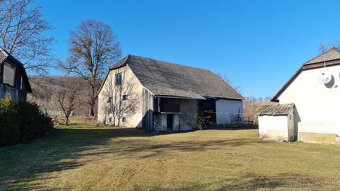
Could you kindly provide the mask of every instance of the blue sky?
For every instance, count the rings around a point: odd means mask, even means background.
[[[320,42],[331,42],[340,39],[340,20],[339,13],[340,1],[287,0],[283,1],[230,1],[168,0],[135,0],[114,1],[110,0],[36,0],[35,2],[43,6],[43,13],[47,15],[47,20],[55,27],[53,34],[58,42],[54,47],[56,55],[65,59],[68,54],[68,45],[69,31],[74,29],[80,22],[89,18],[102,21],[110,25],[119,39],[124,57],[129,54],[142,56],[180,64],[208,69],[216,73],[227,75],[234,85],[240,85],[243,96],[273,96],[300,66],[304,62],[315,56]],[[59,73],[52,70],[52,74]]]

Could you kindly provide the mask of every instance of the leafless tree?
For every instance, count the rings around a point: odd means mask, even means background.
[[[236,90],[236,91],[240,93],[241,91],[241,86],[237,85],[233,85],[235,84],[230,80],[226,74],[222,75],[221,73],[217,73],[217,75],[223,79],[225,81],[231,86],[232,86],[232,88]]]
[[[340,48],[340,41],[334,41],[330,43],[328,42],[321,42],[318,47],[317,54],[319,55],[326,52],[332,48],[334,47],[336,48]]]
[[[79,89],[78,87],[66,87],[68,88],[64,88],[56,92],[56,100],[58,104],[64,115],[65,119],[65,125],[68,126],[69,122],[69,118],[71,114],[75,109],[77,94],[77,93]]]
[[[89,97],[88,102],[90,109],[89,114],[94,117],[94,108],[96,100],[96,93],[101,84],[98,83],[98,79],[102,79],[109,66],[113,65],[121,56],[121,52],[120,45],[110,26],[102,22],[94,20],[86,20],[81,23],[75,30],[70,32],[70,47],[69,49],[70,55],[65,63],[60,62],[61,67],[69,73],[75,74],[81,77],[87,81],[91,88],[91,93]]]
[[[45,20],[44,16],[41,12],[41,6],[35,6],[32,0],[2,0],[0,3],[0,45],[6,50],[17,58],[24,64],[25,68],[33,72],[42,73],[46,73],[48,69],[55,61],[55,57],[52,53],[51,49],[51,45],[53,45],[54,41],[53,37],[46,36],[47,32],[54,28]]]

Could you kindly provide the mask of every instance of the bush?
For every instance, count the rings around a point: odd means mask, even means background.
[[[37,104],[33,103],[26,102],[22,102],[18,104],[18,112],[20,124],[20,141],[25,142],[27,142],[33,139],[41,137],[45,135],[47,131],[48,131],[53,128],[53,124],[51,118],[47,116],[40,110]]]
[[[19,141],[20,139],[19,121],[17,119],[18,116],[17,105],[12,102],[9,96],[7,96],[6,99],[0,99],[0,145],[8,145],[13,144]]]
[[[46,115],[47,114],[42,113],[38,106],[34,103],[22,102],[18,104],[13,103],[9,97],[6,97],[6,99],[1,99],[0,102],[0,145],[9,145],[14,144],[19,142],[24,143],[28,142],[33,139],[41,137],[45,135],[47,131],[53,129],[52,119]]]

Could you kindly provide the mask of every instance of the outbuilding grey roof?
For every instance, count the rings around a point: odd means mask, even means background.
[[[217,75],[208,70],[198,68],[175,64],[144,57],[129,55],[110,68],[112,70],[123,66],[128,65],[144,87],[157,96],[171,96],[184,97],[198,99],[205,99],[205,97],[220,98],[242,100],[243,98],[239,93],[230,86],[227,82]]]
[[[316,63],[323,62],[327,61],[340,59],[340,50],[336,48],[333,48],[324,53],[304,63],[305,65],[310,64]]]
[[[295,104],[270,104],[272,105],[268,105],[262,106],[259,110],[258,115],[261,116],[285,116],[289,114],[293,111],[294,105]]]

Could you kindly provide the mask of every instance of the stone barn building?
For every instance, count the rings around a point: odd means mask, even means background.
[[[207,126],[212,125],[219,125],[242,122],[243,118],[243,97],[228,84],[225,80],[208,70],[175,64],[137,56],[129,55],[111,67],[98,93],[98,121],[102,123],[120,126],[143,128],[147,130],[164,131],[182,131],[194,129],[199,124]]]
[[[24,67],[22,63],[15,58],[9,53],[2,48],[0,48],[0,99],[2,99],[6,97],[6,95],[10,95],[12,100],[13,101],[17,103],[21,101],[26,101],[27,92],[28,93],[32,93],[32,92],[28,78]]]

